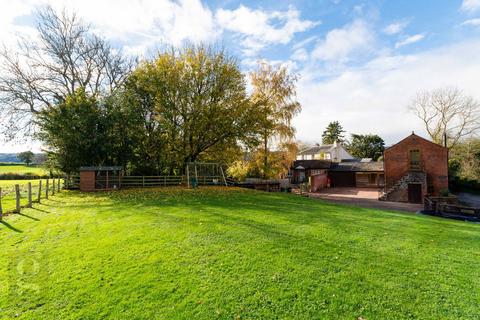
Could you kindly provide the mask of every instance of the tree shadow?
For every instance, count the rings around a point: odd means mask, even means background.
[[[44,210],[39,208],[33,207],[31,208],[29,209],[31,209],[46,213],[50,213],[50,211]]]
[[[11,230],[19,233],[23,233],[23,231],[19,229],[16,228],[5,221],[0,221],[0,224],[2,224],[6,226],[7,228]]]

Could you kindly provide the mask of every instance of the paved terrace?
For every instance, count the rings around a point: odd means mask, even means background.
[[[374,208],[386,210],[394,210],[414,213],[423,209],[423,204],[402,203],[398,202],[381,201],[377,200],[380,195],[378,189],[372,188],[324,188],[320,192],[312,193],[307,193],[308,197],[321,199],[337,203],[369,208]]]

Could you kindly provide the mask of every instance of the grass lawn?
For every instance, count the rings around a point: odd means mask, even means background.
[[[129,190],[105,193],[62,192],[32,209],[24,210],[23,215],[10,215],[0,227],[2,250],[0,257],[0,317],[32,319],[286,319],[480,319],[480,225],[424,216],[342,206],[286,194],[219,188],[185,190],[173,189]]]
[[[0,167],[0,175],[3,174],[23,174],[40,175],[44,175],[49,173],[46,170],[41,167],[33,166],[19,165],[15,165],[9,164],[5,165],[1,164]]]
[[[36,200],[38,196],[39,187],[39,183],[40,179],[34,179],[32,180],[0,180],[0,188],[2,188],[2,207],[5,212],[13,211],[16,207],[15,194],[15,185],[18,184],[20,188],[21,198],[20,202],[22,206],[28,204],[28,182],[31,182],[32,186],[32,199]],[[41,179],[43,180],[43,190],[45,190],[45,179]],[[41,196],[44,197],[44,195]]]
[[[37,183],[38,184],[39,179],[25,180],[21,179],[23,180],[0,180],[0,187],[5,188],[11,188],[15,186],[15,184],[23,185],[27,185],[29,181],[30,182],[33,184]]]

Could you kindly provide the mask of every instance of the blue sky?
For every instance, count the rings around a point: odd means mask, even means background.
[[[314,142],[320,140],[322,129],[331,121],[339,120],[348,133],[373,133],[381,135],[389,145],[413,131],[425,135],[422,125],[406,108],[417,91],[455,85],[479,100],[480,61],[480,0],[448,1],[389,1],[383,0],[361,1],[330,0],[316,1],[215,1],[183,0],[179,1],[161,0],[38,0],[0,0],[0,41],[13,48],[17,34],[27,34],[34,38],[33,22],[36,8],[49,4],[58,9],[74,10],[100,34],[129,54],[150,57],[158,49],[168,45],[180,46],[185,43],[205,42],[224,47],[231,54],[237,57],[242,69],[248,73],[259,59],[286,66],[301,77],[298,83],[298,97],[304,109],[294,122],[298,139]],[[2,144],[0,152],[24,150],[25,145]]]

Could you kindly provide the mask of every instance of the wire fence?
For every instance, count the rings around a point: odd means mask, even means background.
[[[0,183],[0,221],[4,213],[20,213],[23,208],[32,207],[34,203],[39,203],[44,199],[48,199],[48,197],[54,195],[59,192],[64,188],[64,180],[59,178],[53,179],[36,180],[28,182],[18,182],[14,184],[4,182],[4,184]]]

